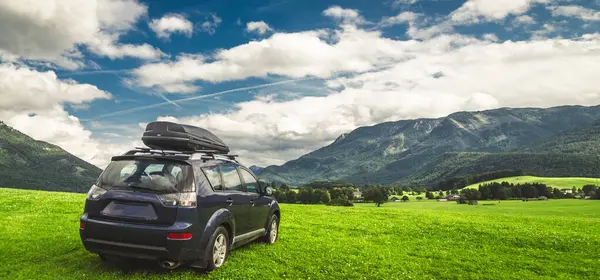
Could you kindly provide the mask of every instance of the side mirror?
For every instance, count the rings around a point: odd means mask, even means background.
[[[268,196],[272,196],[273,192],[273,191],[272,187],[268,186],[265,191],[265,194]]]

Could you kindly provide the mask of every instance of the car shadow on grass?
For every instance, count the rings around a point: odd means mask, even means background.
[[[133,276],[134,275],[162,275],[164,276],[176,274],[196,274],[200,276],[207,273],[202,269],[193,268],[186,265],[184,265],[172,270],[167,270],[160,267],[156,261],[137,259],[119,259],[104,261],[98,260],[99,264],[98,268],[105,273],[110,273]]]
[[[116,258],[104,261],[103,261],[98,258],[96,260],[99,264],[98,268],[104,272],[128,275],[140,275],[149,274],[158,275],[191,274],[195,274],[199,276],[204,276],[208,274],[204,269],[191,267],[186,264],[172,270],[169,270],[161,268],[156,261],[140,259]],[[261,245],[266,246],[266,244],[256,243],[249,244],[231,251],[226,264],[221,269],[227,269],[228,264],[237,254]]]

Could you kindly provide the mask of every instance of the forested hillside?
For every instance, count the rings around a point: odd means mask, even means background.
[[[320,180],[343,181],[359,184],[421,183],[431,185],[446,179],[502,170],[522,170],[528,174],[542,176],[596,176],[598,172],[597,152],[600,127],[597,122],[600,118],[600,107],[563,106],[546,109],[534,108],[511,109],[507,108],[474,112],[460,112],[438,119],[418,119],[384,123],[368,127],[360,127],[329,145],[280,166],[270,166],[261,171],[262,180],[299,184]]]
[[[87,162],[68,153],[59,147],[42,141],[37,141],[26,135],[0,122],[0,187],[75,192],[87,192],[100,174],[102,170]]]

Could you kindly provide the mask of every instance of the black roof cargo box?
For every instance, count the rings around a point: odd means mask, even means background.
[[[165,150],[182,151],[209,150],[216,150],[226,155],[230,150],[228,146],[220,139],[209,131],[205,129],[193,126],[178,124],[170,122],[165,122],[157,121],[148,124],[142,138],[143,143],[147,146],[153,149]]]

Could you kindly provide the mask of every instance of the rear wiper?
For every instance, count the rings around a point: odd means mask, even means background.
[[[155,191],[154,189],[149,188],[138,185],[135,185],[131,184],[127,186],[128,188],[137,189],[141,189]]]

